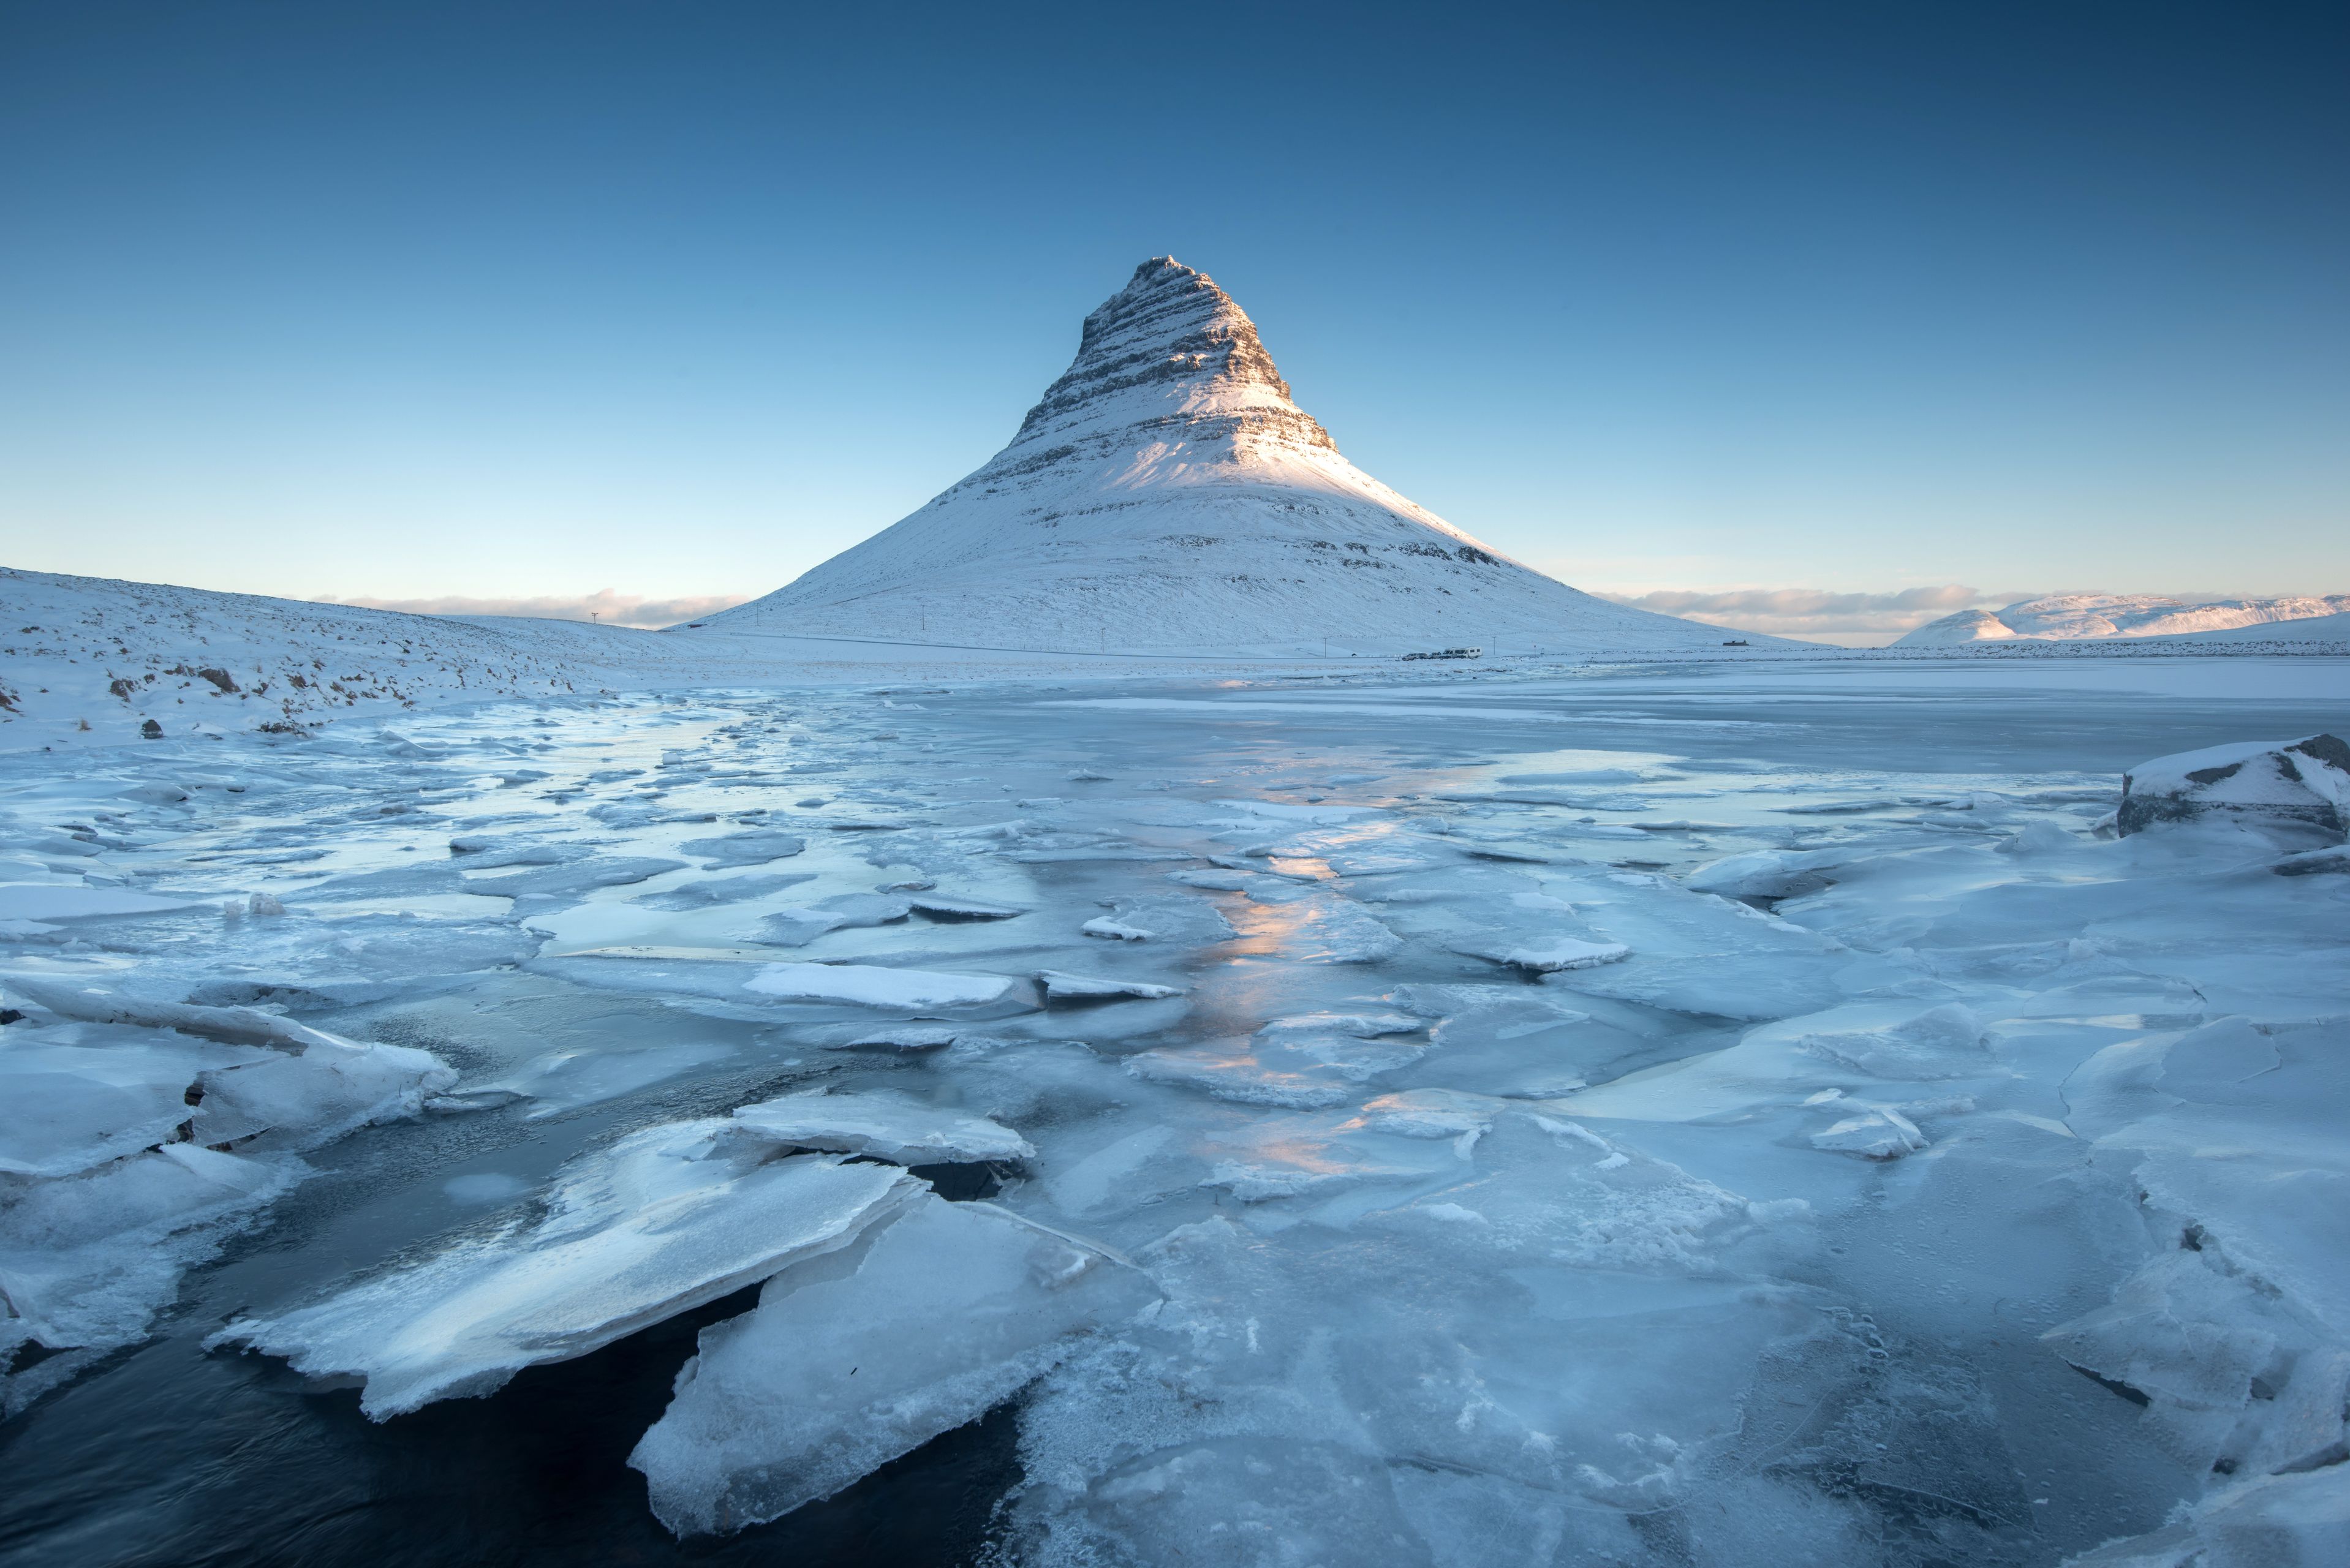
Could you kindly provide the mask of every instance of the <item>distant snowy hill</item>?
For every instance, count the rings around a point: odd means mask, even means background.
[[[2327,648],[2336,651],[2350,651],[2350,609],[2340,613],[2267,622],[2164,637],[2158,641],[2214,645],[2255,645],[2282,649]]]
[[[2350,596],[2283,597],[2194,603],[2163,596],[2064,595],[2023,601],[1995,611],[1966,610],[1929,622],[1897,640],[1895,647],[1933,647],[2011,639],[2065,640],[2096,639],[2168,637],[2217,632],[2350,613]],[[2284,640],[2299,640],[2282,631],[2273,634]]]
[[[609,691],[818,684],[955,675],[993,679],[1118,660],[1080,660],[765,637],[694,637],[549,618],[430,616],[90,577],[0,568],[0,752],[136,741],[151,722],[157,739],[278,728],[310,730],[338,718],[374,718],[489,698],[565,699]]]
[[[338,716],[380,713],[473,696],[559,696],[605,688],[614,666],[661,665],[660,635],[565,621],[430,617],[116,580],[0,569],[0,726],[63,722],[116,740],[151,722],[166,734],[252,729],[269,723],[308,725]]]
[[[1248,316],[1208,276],[1163,256],[1140,265],[1127,286],[1087,318],[1077,356],[995,458],[912,514],[766,597],[708,618],[709,630],[872,637],[992,647],[1250,654],[1388,653],[1471,644],[1500,652],[1717,648],[1731,632],[1591,597],[1507,558],[1356,468],[1292,399]]]

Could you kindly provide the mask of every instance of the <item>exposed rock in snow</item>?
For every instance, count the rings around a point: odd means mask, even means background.
[[[704,637],[750,630],[804,636],[892,634],[921,641],[1078,650],[1152,649],[1294,654],[1306,649],[1398,652],[1474,643],[1492,649],[1695,649],[1719,646],[1720,629],[1612,604],[1569,588],[1501,555],[1355,468],[1291,396],[1247,315],[1203,273],[1159,256],[1087,319],[1077,356],[995,458],[913,514],[764,598],[708,618]]]
[[[1893,645],[1898,647],[1931,647],[2020,639],[2048,640],[2163,637],[2214,632],[2350,613],[2350,596],[2316,597],[2305,596],[2194,603],[2163,596],[2082,594],[2055,596],[2021,602],[1995,611],[1970,609],[1946,616],[1910,631]]]
[[[2120,833],[2126,836],[2160,825],[2215,817],[2318,835],[2336,844],[2350,836],[2350,744],[2333,735],[2319,734],[2287,742],[2242,742],[2161,757],[2138,765],[2124,776],[2124,795],[2116,818]]]

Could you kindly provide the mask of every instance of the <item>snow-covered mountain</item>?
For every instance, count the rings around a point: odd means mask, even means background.
[[[1926,647],[2018,639],[2061,640],[2190,635],[2350,613],[2350,596],[2315,597],[2306,596],[2195,603],[2161,596],[2077,594],[2048,597],[2017,603],[1996,611],[1966,610],[1934,620],[1907,634],[1892,646]]]
[[[997,647],[1281,655],[1322,651],[1392,652],[1478,644],[1494,651],[1719,647],[1721,629],[1610,603],[1582,593],[1506,557],[1356,468],[1293,399],[1247,314],[1203,273],[1159,256],[1086,320],[1077,356],[995,458],[909,516],[764,597],[707,619],[711,630],[885,638]]]

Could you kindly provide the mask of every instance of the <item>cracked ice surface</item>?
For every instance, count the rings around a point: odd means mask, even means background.
[[[906,689],[494,705],[320,732],[10,758],[0,797],[0,1318],[15,1471],[0,1530],[29,1561],[152,1562],[199,1508],[223,1553],[266,1561],[291,1532],[328,1555],[665,1560],[679,1532],[732,1532],[806,1557],[825,1519],[892,1520],[942,1562],[986,1549],[1018,1563],[2159,1563],[2342,1561],[2350,1327],[2350,881],[2296,838],[2220,813],[2115,836],[2121,774],[2159,756],[2344,729],[2350,680],[2334,660],[1604,670],[1432,684]],[[593,1500],[548,1489],[561,1464],[504,1459],[558,1441],[594,1449]],[[971,1518],[920,1501],[923,1484],[984,1494]],[[460,1510],[391,1509],[424,1473]]]

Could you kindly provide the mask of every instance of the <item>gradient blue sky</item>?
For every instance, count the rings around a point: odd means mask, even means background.
[[[1080,317],[1153,253],[1207,269],[1253,314],[1299,399],[1363,467],[1498,546],[1587,588],[1797,588],[1877,597],[1956,582],[1997,596],[2063,588],[2195,593],[2350,592],[2350,6],[2234,5],[1578,5],[1492,7],[156,4],[6,2],[0,34],[0,564],[309,597],[703,596],[762,593],[901,515],[991,455],[1074,350]]]

